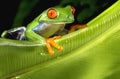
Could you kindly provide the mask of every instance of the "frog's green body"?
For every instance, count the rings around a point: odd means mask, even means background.
[[[40,42],[41,38],[43,41],[43,37],[49,37],[53,35],[55,33],[59,31],[62,31],[64,28],[65,24],[70,23],[72,23],[74,20],[74,15],[73,15],[71,10],[71,6],[67,6],[63,8],[59,7],[53,7],[48,9],[44,11],[36,18],[29,24],[28,23],[27,28],[25,34],[29,39],[34,41],[38,41]],[[57,14],[57,17],[53,19],[49,18],[47,14],[48,10],[49,10],[52,9],[56,10]],[[36,31],[38,32],[35,32]]]

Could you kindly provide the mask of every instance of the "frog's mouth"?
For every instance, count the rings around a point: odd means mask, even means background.
[[[60,24],[58,25],[69,24],[73,22],[46,22],[44,23],[53,24]]]

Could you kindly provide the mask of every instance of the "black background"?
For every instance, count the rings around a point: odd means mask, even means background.
[[[1,0],[0,5],[0,34],[5,30],[10,28],[12,26],[13,22],[13,21],[18,10],[18,7],[21,1],[22,0]],[[41,12],[45,9],[52,6],[59,5],[59,2],[60,4],[61,0],[40,0],[36,5],[31,12],[24,20],[22,25],[25,25],[26,26],[29,22],[33,20],[33,18],[34,18]],[[98,5],[100,5],[100,9],[85,21],[86,22],[87,22],[98,15],[100,13],[116,1],[117,0],[98,0]],[[104,7],[105,8],[101,7],[101,6],[103,3],[107,2],[107,1],[111,2]],[[42,9],[38,9],[41,7],[42,7]]]

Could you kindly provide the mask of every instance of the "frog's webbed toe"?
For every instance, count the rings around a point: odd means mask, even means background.
[[[56,39],[58,39],[62,36],[55,36],[53,37],[44,39],[46,40],[46,44],[48,49],[49,54],[52,54],[50,55],[54,54],[54,51],[52,50],[52,46],[58,49],[58,50],[62,50],[63,49],[62,46],[60,46],[53,41]]]

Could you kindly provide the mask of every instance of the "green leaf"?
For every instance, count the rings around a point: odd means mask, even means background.
[[[1,79],[5,78],[20,79],[118,79],[120,78],[119,73],[120,75],[120,52],[119,54],[120,48],[119,50],[120,44],[120,5],[119,7],[120,1],[118,1],[97,17],[88,23],[88,27],[63,36],[61,39],[55,41],[59,44],[63,46],[63,51],[59,51],[55,49],[55,54],[51,56],[47,53],[47,49],[45,45],[46,44],[40,44],[32,42],[21,41],[4,39],[0,39],[0,77]]]

